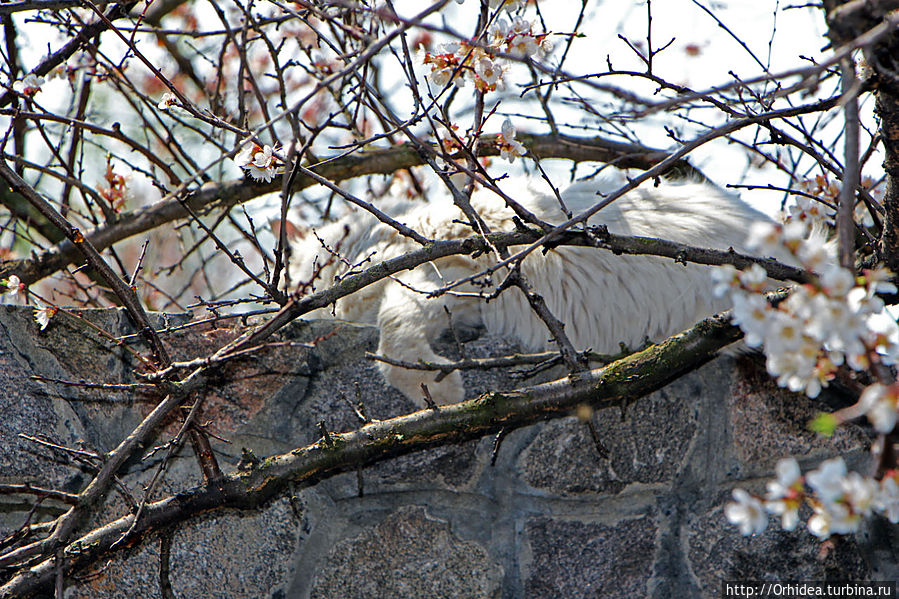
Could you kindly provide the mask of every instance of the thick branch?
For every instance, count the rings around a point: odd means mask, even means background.
[[[68,8],[76,8],[81,7],[82,3],[80,0],[21,0],[7,3],[0,5],[0,15],[6,15],[24,11],[41,10],[56,10]],[[98,6],[105,6],[106,2],[98,2]]]
[[[884,147],[884,168],[887,180],[883,203],[884,211],[883,227],[879,247],[883,262],[894,271],[899,271],[899,58],[899,39],[894,26],[877,43],[865,48],[865,56],[876,77],[876,110],[880,118],[880,132]],[[830,37],[836,44],[852,38],[860,38],[862,34],[883,26],[895,17],[899,4],[899,0],[828,0],[823,4],[826,11]]]
[[[883,141],[885,158],[883,164],[887,179],[886,189],[883,200],[884,210],[883,227],[880,243],[880,250],[885,264],[895,272],[899,272],[899,96],[882,90],[877,93],[876,109],[881,119],[880,133]]]
[[[254,183],[248,180],[235,180],[222,183],[208,183],[191,192],[181,201],[174,198],[165,199],[151,206],[120,215],[116,222],[85,233],[86,238],[100,251],[124,239],[153,229],[163,224],[189,216],[185,206],[200,214],[219,208],[225,210],[268,193],[280,191],[281,182],[277,180],[267,184]],[[580,138],[565,136],[520,134],[519,138],[536,157],[613,163],[624,168],[649,168],[669,155],[665,151],[629,144],[625,144],[598,137]],[[372,174],[386,174],[424,164],[422,156],[411,145],[399,145],[387,149],[355,153],[330,160],[309,167],[326,180],[339,181]],[[32,258],[0,263],[0,279],[16,273],[26,285],[49,276],[77,260],[79,255],[72,243],[64,242]],[[479,153],[485,156],[499,155],[496,136],[483,136]],[[671,171],[683,175],[697,172],[684,159],[671,163]],[[291,190],[295,192],[317,184],[313,178],[299,174]]]
[[[822,3],[826,13],[829,30],[828,35],[836,45],[847,43],[858,37],[863,33],[872,29],[881,23],[891,11],[899,9],[899,0],[826,0]]]
[[[844,168],[842,174],[837,219],[837,226],[839,246],[839,262],[842,267],[852,270],[855,264],[854,227],[853,217],[856,199],[856,192],[860,179],[859,150],[859,123],[857,87],[854,62],[849,57],[842,62],[842,89],[845,97],[844,112]]]
[[[151,533],[218,508],[255,509],[287,490],[311,486],[333,476],[394,457],[453,443],[459,443],[548,420],[571,415],[577,406],[585,403],[598,407],[606,407],[644,396],[708,361],[722,347],[738,339],[742,333],[729,323],[729,314],[709,318],[658,345],[627,357],[601,369],[585,371],[574,380],[567,378],[516,391],[487,393],[475,399],[434,410],[425,410],[393,419],[372,422],[353,432],[333,434],[311,445],[268,458],[249,471],[232,473],[211,487],[202,487],[147,505],[139,522],[135,525],[131,514],[94,530],[64,547],[64,568],[69,572],[87,567],[102,556],[145,540]],[[0,588],[0,599],[28,596],[49,587],[56,573],[56,560],[49,558],[33,566],[25,568]],[[117,542],[130,529],[126,542]]]
[[[289,322],[313,310],[327,306],[341,298],[386,277],[450,255],[479,253],[489,251],[488,243],[480,236],[462,240],[438,241],[424,248],[375,264],[362,272],[345,278],[332,287],[302,298],[292,297],[279,312],[260,327],[219,350],[217,356],[232,354],[260,344]],[[619,253],[654,255],[669,257],[681,262],[689,261],[709,265],[732,264],[738,268],[744,268],[754,263],[763,267],[771,278],[809,282],[813,276],[803,270],[781,264],[774,260],[746,256],[735,252],[696,248],[668,241],[632,236],[613,235],[599,228],[593,228],[590,233],[567,231],[554,238],[553,245],[580,245],[596,247]],[[534,230],[511,233],[495,233],[488,236],[492,247],[508,247],[533,243],[541,238],[543,232]]]

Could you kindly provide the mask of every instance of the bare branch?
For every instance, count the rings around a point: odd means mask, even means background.
[[[70,242],[85,258],[115,292],[144,336],[150,344],[157,360],[162,367],[167,366],[170,361],[166,350],[149,321],[133,289],[114,273],[96,249],[84,235],[57,212],[50,204],[45,201],[0,158],[0,174],[15,191],[23,196],[52,223],[65,233]]]
[[[130,542],[117,544],[121,548],[147,538],[153,532],[213,510],[225,508],[254,509],[291,488],[310,486],[330,477],[395,457],[445,444],[457,443],[515,429],[541,421],[569,416],[580,404],[602,407],[614,406],[624,399],[632,400],[650,393],[709,360],[719,349],[741,337],[739,330],[730,324],[728,314],[723,314],[705,320],[685,332],[601,369],[582,372],[575,381],[567,378],[512,392],[492,392],[459,404],[424,410],[389,420],[374,421],[350,433],[327,433],[327,437],[314,444],[266,459],[264,465],[224,476],[215,486],[196,488],[147,505],[139,522],[131,514],[89,532],[66,546],[62,551],[67,572],[77,571],[114,550],[116,542],[127,532]],[[56,562],[51,558],[24,569],[0,588],[0,599],[24,596],[46,587],[55,576]]]
[[[281,187],[279,181],[263,184],[240,180],[217,184],[208,183],[186,195],[183,199],[165,199],[151,206],[120,215],[115,223],[85,233],[85,237],[100,251],[119,241],[188,216],[185,206],[199,213],[215,209],[226,210],[233,206],[276,191]],[[663,151],[599,138],[578,138],[565,136],[521,134],[521,141],[539,158],[565,158],[575,161],[596,161],[613,163],[621,167],[648,168],[670,155]],[[305,168],[312,170],[323,180],[338,181],[370,174],[384,174],[424,164],[422,156],[410,146],[401,145],[389,149],[361,152],[323,161]],[[25,283],[32,283],[56,272],[74,261],[79,253],[69,241],[63,243],[33,258],[16,261],[0,262],[0,276],[18,275]],[[689,164],[678,157],[653,173],[657,175],[674,170],[680,173],[696,172]],[[495,136],[484,136],[480,150],[482,155],[495,156],[500,153]],[[290,191],[295,192],[314,185],[318,180],[302,174],[297,177]]]

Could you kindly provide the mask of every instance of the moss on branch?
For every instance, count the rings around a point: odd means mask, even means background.
[[[459,443],[548,420],[572,415],[579,404],[588,404],[600,409],[636,399],[660,388],[711,359],[720,348],[738,339],[742,335],[725,314],[711,317],[661,343],[599,369],[580,372],[575,376],[508,392],[489,392],[471,400],[434,410],[428,409],[391,419],[371,422],[354,431],[328,434],[330,443],[319,442],[264,459],[255,467],[229,474],[207,486],[195,488],[147,505],[138,523],[131,514],[98,527],[65,546],[62,553],[67,574],[85,568],[103,556],[135,546],[174,524],[188,520],[209,512],[228,508],[255,509],[291,489],[311,486],[325,479],[398,456],[425,450],[437,446]],[[0,598],[26,597],[51,587],[57,571],[55,558],[45,556],[43,560],[24,566],[0,588]]]

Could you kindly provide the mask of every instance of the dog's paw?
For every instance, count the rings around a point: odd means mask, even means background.
[[[422,384],[426,385],[429,395],[437,405],[446,405],[460,402],[464,400],[465,394],[464,384],[461,374],[457,371],[448,374],[439,381],[435,380],[439,374],[429,371],[408,369],[382,364],[380,368],[387,382],[402,392],[418,406],[426,407],[425,394],[422,388]]]

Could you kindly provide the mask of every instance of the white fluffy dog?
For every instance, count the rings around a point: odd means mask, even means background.
[[[543,296],[551,312],[566,325],[565,331],[577,350],[590,348],[599,353],[617,353],[622,345],[638,349],[646,340],[659,341],[728,306],[727,300],[713,297],[710,267],[678,263],[669,258],[621,255],[589,247],[558,247],[545,254],[535,250],[522,262],[522,272],[534,291]],[[449,293],[430,299],[426,293],[481,271],[497,259],[489,253],[475,258],[460,255],[442,258],[338,300],[332,314],[340,319],[377,325],[380,330],[379,354],[406,362],[446,362],[430,345],[448,325],[444,306],[461,326],[480,326],[536,351],[555,347],[549,332],[520,291],[511,287],[489,302],[484,301],[506,272],[500,269],[485,288],[484,281],[459,286]],[[653,237],[702,247],[746,253],[745,236],[753,222],[771,220],[730,193],[707,183],[663,182],[657,186],[647,182],[596,213],[588,224],[605,224],[612,233]],[[421,247],[360,209],[312,232],[298,228],[292,238],[291,279],[294,284],[311,280],[317,271],[316,287],[329,286],[352,266],[365,262],[367,266]],[[396,204],[387,212],[425,237],[436,240],[465,238],[474,235],[460,211],[449,200]],[[402,368],[383,363],[379,366],[387,381],[422,406],[422,382],[439,405],[463,400],[465,389],[458,370],[437,382],[434,372]],[[621,176],[609,179],[576,183],[562,192],[563,202],[575,215],[589,208],[622,184]],[[504,191],[543,221],[556,224],[567,220],[555,195],[538,193],[524,185],[516,192],[504,181]],[[475,191],[471,204],[493,231],[514,231],[513,212],[491,191]],[[309,316],[332,317],[331,309],[322,309]]]

